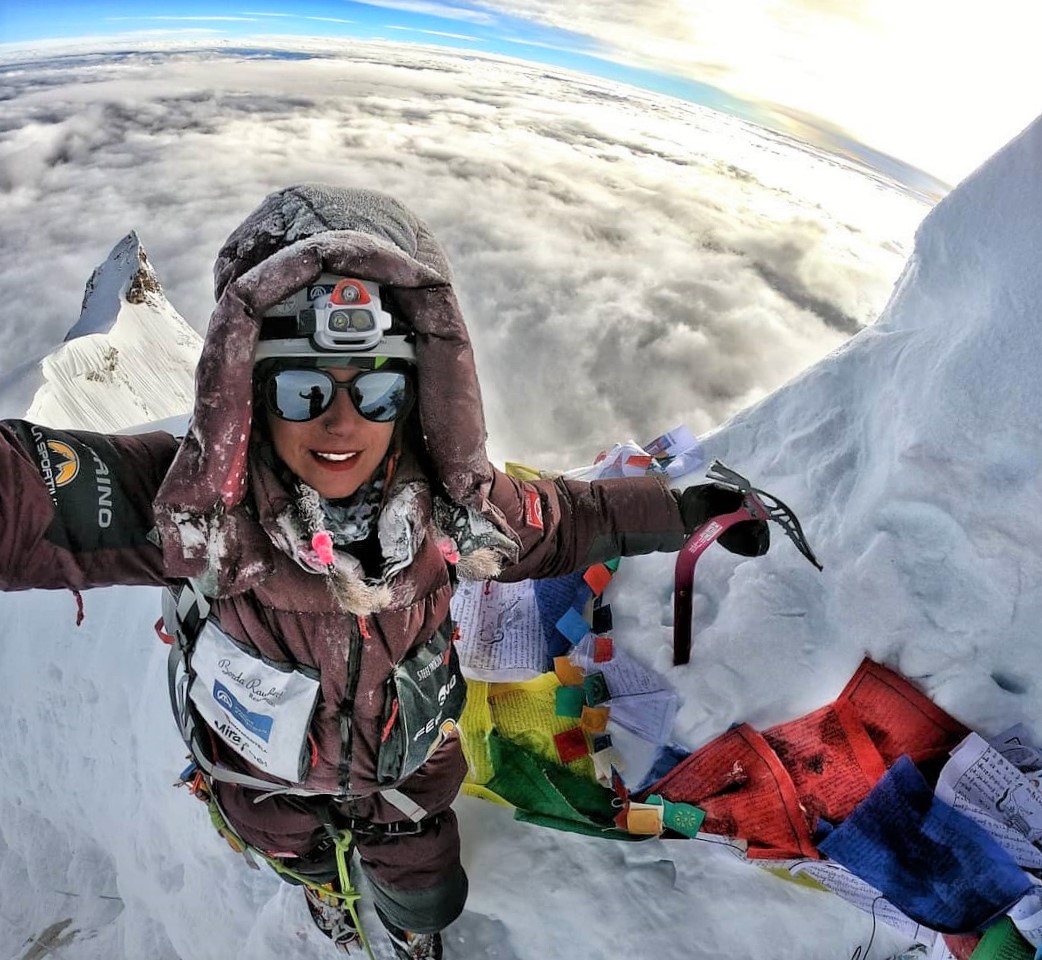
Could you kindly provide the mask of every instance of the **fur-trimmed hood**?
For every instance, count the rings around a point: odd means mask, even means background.
[[[172,576],[198,577],[231,557],[244,558],[235,542],[243,524],[236,518],[250,488],[253,400],[252,373],[261,317],[275,304],[327,272],[376,282],[399,322],[416,337],[418,411],[433,475],[427,478],[434,494],[486,519],[516,548],[516,536],[487,497],[493,473],[485,451],[486,435],[480,390],[468,333],[453,289],[447,257],[424,223],[394,198],[372,191],[305,184],[271,194],[229,237],[215,260],[215,306],[196,374],[196,399],[193,420],[153,505],[167,569]],[[247,587],[258,571],[223,578],[222,591]],[[506,547],[504,561],[517,551]]]

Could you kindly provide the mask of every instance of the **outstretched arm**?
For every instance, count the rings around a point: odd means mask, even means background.
[[[498,579],[513,581],[563,575],[609,558],[680,550],[688,536],[711,516],[731,512],[741,504],[741,495],[717,484],[705,484],[673,492],[664,479],[654,476],[584,482],[564,479],[520,481],[497,471],[489,496],[521,538],[522,550],[518,563],[504,569]],[[729,540],[720,542],[728,549],[748,556],[766,552],[769,543],[765,522],[760,521],[731,528]]]
[[[153,525],[151,502],[178,445],[168,434],[154,433],[135,436],[112,436],[82,431],[60,431],[18,420],[0,421],[0,591],[39,588],[83,588],[121,584],[164,584],[160,550],[146,537]]]

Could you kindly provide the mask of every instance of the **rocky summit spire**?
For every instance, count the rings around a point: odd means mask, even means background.
[[[132,231],[117,243],[105,261],[94,270],[86,285],[79,319],[64,338],[68,341],[85,335],[109,332],[119,313],[121,302],[159,306],[167,303],[161,284],[135,231]]]

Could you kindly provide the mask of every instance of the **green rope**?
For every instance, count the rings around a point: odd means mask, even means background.
[[[350,879],[349,864],[353,843],[352,833],[346,829],[340,832],[333,838],[336,858],[339,889],[333,889],[304,876],[289,868],[284,863],[245,843],[227,822],[217,804],[211,797],[208,807],[213,825],[224,838],[234,840],[243,853],[247,851],[263,860],[278,874],[289,878],[318,892],[324,897],[329,897],[341,901],[350,915],[369,960],[376,960],[356,907],[362,896]]]
[[[334,841],[340,890],[344,893],[350,892],[350,897],[345,897],[345,906],[352,918],[362,944],[371,960],[375,960],[357,909],[357,904],[361,896],[353,885],[349,875],[349,864],[353,843],[351,831],[344,829]]]

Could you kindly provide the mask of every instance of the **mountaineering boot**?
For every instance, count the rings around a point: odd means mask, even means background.
[[[319,930],[331,939],[339,952],[348,953],[361,948],[361,938],[351,915],[344,905],[342,900],[330,895],[326,895],[325,891],[332,891],[332,884],[327,884],[320,888],[314,888],[310,886],[302,886],[310,914]]]
[[[387,930],[389,938],[399,960],[442,960],[443,955],[441,934],[437,932],[424,934],[411,933],[394,926],[381,917]]]

